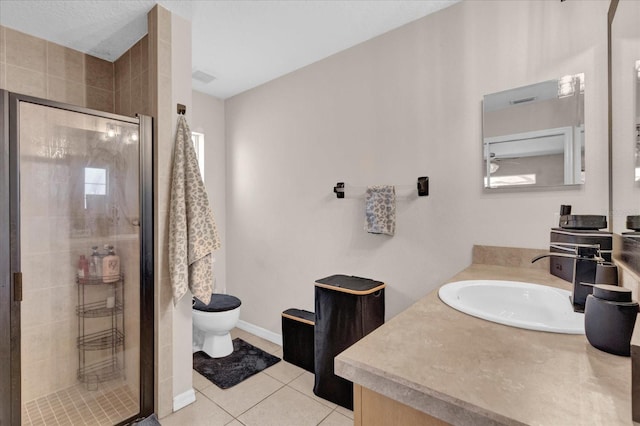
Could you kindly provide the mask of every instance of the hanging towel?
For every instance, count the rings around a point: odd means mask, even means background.
[[[381,186],[371,186],[367,188],[365,199],[365,230],[370,233],[379,234],[385,234],[393,236],[395,232],[395,223],[396,203],[395,186],[383,185]]]
[[[185,118],[182,114],[178,120],[174,157],[169,218],[169,265],[174,303],[175,305],[190,288],[194,296],[204,303],[209,304],[211,298],[213,281],[213,251],[221,247],[215,222],[201,176],[195,151],[191,141],[191,134]]]

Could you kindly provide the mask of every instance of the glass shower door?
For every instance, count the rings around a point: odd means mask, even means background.
[[[70,424],[115,425],[141,413],[140,354],[140,263],[140,138],[138,120],[110,115],[102,116],[22,101],[18,103],[19,254],[22,277],[22,300],[20,308],[21,419],[23,425]]]

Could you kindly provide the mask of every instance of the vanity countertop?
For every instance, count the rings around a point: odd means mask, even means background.
[[[533,424],[537,425],[600,424],[604,425],[633,424],[631,417],[631,359],[608,354],[592,347],[583,335],[567,335],[519,329],[479,319],[453,309],[440,301],[435,290],[337,356],[334,361],[336,374],[383,395],[453,424],[481,425],[486,424]],[[570,284],[540,269],[474,264],[454,276],[451,281],[474,279],[497,279],[529,282],[549,285],[570,290]]]

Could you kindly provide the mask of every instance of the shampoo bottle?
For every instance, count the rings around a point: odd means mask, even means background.
[[[106,308],[111,309],[115,308],[115,290],[112,285],[108,293],[108,295],[106,301]]]
[[[120,258],[115,254],[113,246],[109,245],[105,245],[105,249],[109,252],[102,260],[102,270],[103,282],[107,283],[112,282],[117,282],[120,278]]]
[[[101,270],[102,272],[102,267],[101,258],[98,252],[98,247],[93,245],[89,265],[89,276],[92,278],[100,278],[102,275]]]
[[[89,277],[89,263],[85,256],[86,255],[80,255],[80,256],[78,264],[77,273],[79,280],[84,281],[85,279]]]

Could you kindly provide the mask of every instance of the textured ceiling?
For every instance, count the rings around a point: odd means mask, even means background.
[[[111,61],[115,60],[147,32],[146,13],[157,3],[192,22],[192,68],[216,76],[215,80],[207,84],[193,80],[193,88],[224,99],[312,63],[455,3],[460,0],[344,0],[235,1],[109,0],[0,0],[0,24]]]

